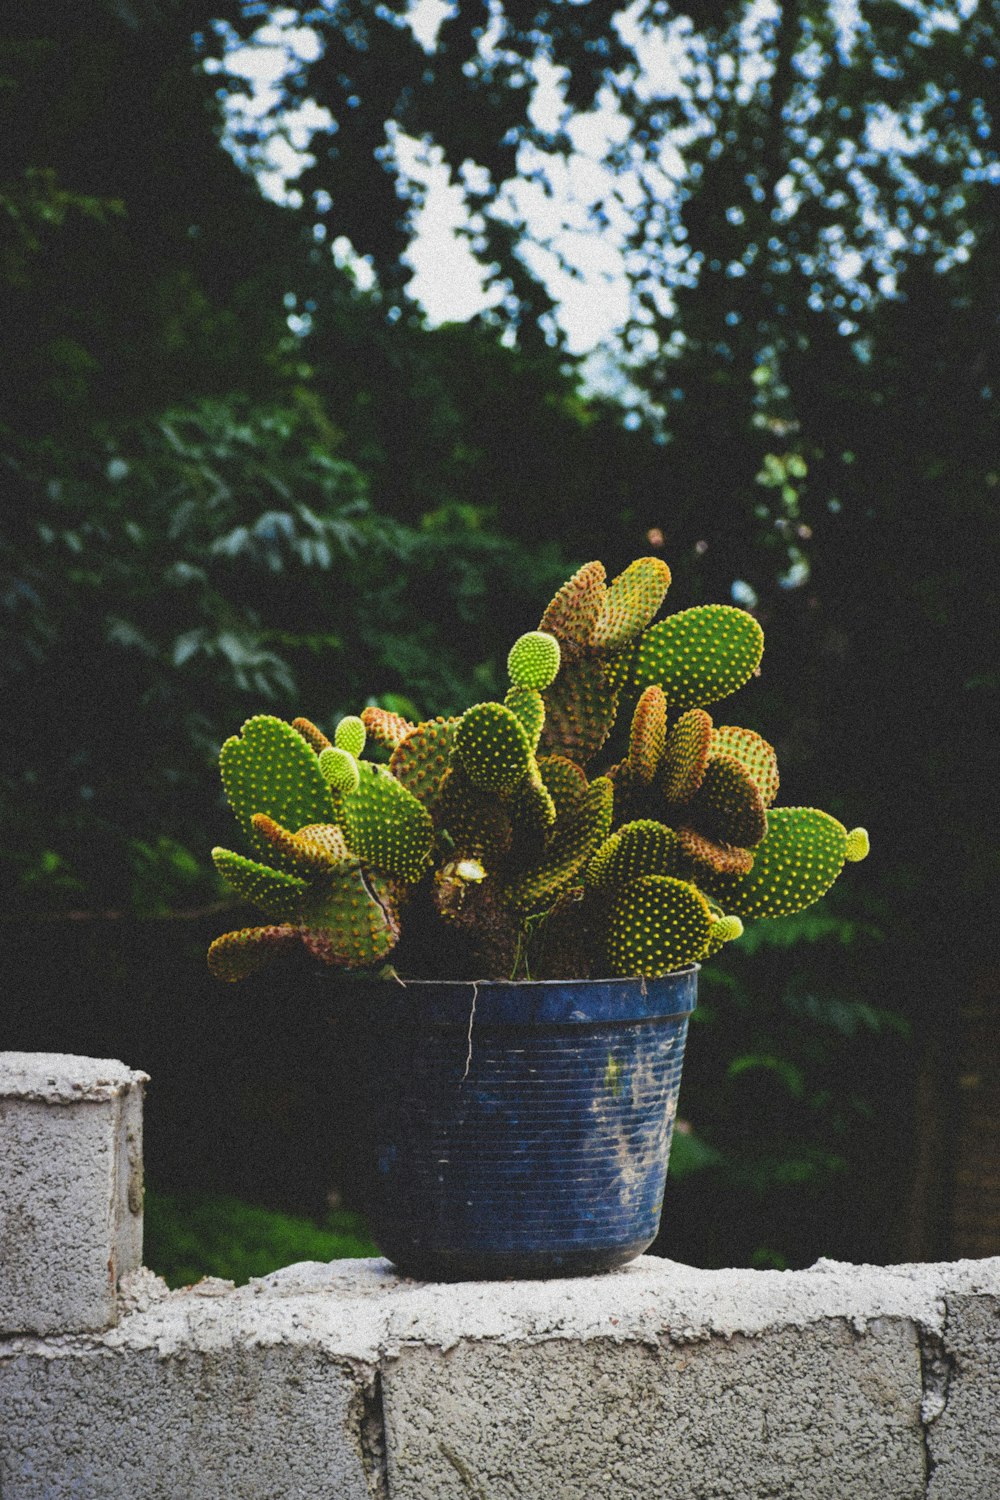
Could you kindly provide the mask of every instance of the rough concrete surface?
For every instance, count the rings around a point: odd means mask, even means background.
[[[521,1500],[960,1500],[1000,1500],[997,1460],[1000,1419],[1000,1260],[914,1267],[853,1267],[824,1262],[805,1272],[706,1271],[646,1257],[609,1276],[545,1282],[433,1285],[400,1279],[384,1260],[297,1265],[239,1289],[215,1280],[172,1294],[148,1271],[124,1278],[121,1321],[99,1336],[0,1340],[0,1493],[4,1500],[125,1500],[306,1500]]]
[[[147,1077],[115,1061],[8,1052],[0,1054],[0,1332],[53,1333],[104,1328],[115,1320],[117,1278],[140,1265],[142,1241],[141,1094]]]

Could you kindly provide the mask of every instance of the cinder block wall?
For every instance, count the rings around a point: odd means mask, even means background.
[[[841,1500],[1000,1500],[1000,1258],[937,1265],[857,1267],[823,1261],[805,1272],[702,1271],[649,1257],[608,1276],[529,1283],[430,1285],[402,1280],[380,1259],[294,1266],[240,1289],[215,1280],[175,1293],[139,1265],[139,1108],[145,1078],[113,1062],[0,1053],[0,1495],[5,1500],[371,1500]]]

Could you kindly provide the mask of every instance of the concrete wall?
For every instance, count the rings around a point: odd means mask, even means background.
[[[383,1260],[296,1265],[239,1289],[214,1280],[175,1293],[138,1266],[125,1270],[106,1327],[94,1328],[84,1268],[65,1273],[81,1193],[57,1179],[66,1137],[34,1178],[22,1143],[15,1173],[8,1142],[25,1139],[17,1115],[30,1104],[65,1111],[66,1100],[37,1098],[0,1054],[0,1496],[4,1500],[118,1500],[371,1500],[645,1500],[1000,1500],[1000,1259],[877,1269],[822,1262],[805,1272],[702,1271],[649,1257],[599,1278],[445,1286],[402,1281]],[[19,1297],[50,1280],[76,1288],[60,1326],[35,1331]],[[109,1065],[62,1059],[63,1071],[46,1059],[47,1076],[108,1074]],[[107,1248],[122,1244],[118,1216],[132,1208],[113,1190]],[[139,1097],[142,1078],[116,1075],[124,1096]],[[104,1161],[106,1141],[88,1124],[89,1147]],[[119,1110],[119,1133],[136,1129]]]

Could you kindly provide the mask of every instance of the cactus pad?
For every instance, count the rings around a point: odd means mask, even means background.
[[[612,886],[621,886],[638,877],[649,874],[674,875],[678,873],[679,846],[675,832],[660,822],[647,819],[640,819],[622,826],[613,837],[618,842],[609,857],[605,870],[605,880]]]
[[[556,636],[565,652],[567,647],[574,658],[582,649],[591,646],[594,628],[606,594],[606,573],[602,563],[595,561],[583,566],[561,587],[548,606],[540,622],[539,630]]]
[[[845,859],[849,862],[857,862],[865,859],[870,851],[869,835],[863,827],[856,827],[848,833],[845,851]]]
[[[445,828],[460,856],[482,856],[489,864],[494,862],[509,850],[512,836],[511,817],[506,804],[491,793],[474,786],[457,765],[448,770],[442,780],[434,815],[438,825]]]
[[[292,722],[292,726],[312,748],[317,755],[323,750],[330,747],[331,742],[324,732],[308,719],[303,717],[297,717]]]
[[[515,792],[511,807],[511,815],[515,830],[521,828],[530,836],[545,838],[556,822],[556,808],[553,798],[539,772],[535,769],[525,777]]]
[[[672,712],[707,706],[737,691],[758,669],[763,650],[763,632],[753,616],[732,606],[705,605],[681,611],[654,625],[639,640],[632,668],[632,683],[641,688],[657,682],[663,689]]]
[[[665,875],[646,875],[632,882],[617,898],[610,914],[606,936],[606,949],[611,975],[657,978],[697,961],[706,953],[712,920],[705,897],[690,883]]]
[[[274,717],[260,715],[246,721],[239,735],[226,740],[219,755],[222,779],[229,802],[253,847],[262,854],[269,852],[269,846],[252,822],[255,813],[265,813],[286,827],[296,829],[308,823],[335,822],[334,804],[314,751],[292,725]]]
[[[342,718],[336,726],[334,744],[356,758],[360,757],[365,747],[367,733],[364,721],[358,716],[350,715]]]
[[[762,840],[767,830],[766,814],[759,789],[742,762],[726,753],[710,756],[701,785],[686,809],[691,824],[712,839],[744,848],[752,848]]]
[[[705,710],[696,708],[683,713],[671,730],[666,743],[662,766],[662,783],[664,794],[668,802],[682,804],[690,800],[701,785],[708,764],[712,740],[712,719]]]
[[[433,839],[433,823],[425,807],[384,767],[368,762],[356,763],[359,778],[356,789],[343,795],[342,825],[349,847],[368,867],[405,880],[418,880],[427,863]]]
[[[300,908],[302,894],[307,888],[307,881],[299,877],[243,857],[231,851],[216,846],[212,851],[212,858],[218,872],[244,900],[259,907],[276,923],[295,922]]]
[[[319,757],[319,768],[325,780],[335,794],[344,794],[354,792],[357,788],[359,780],[358,762],[349,751],[339,746],[334,746],[322,751]]]
[[[616,650],[641,633],[650,623],[662,605],[671,580],[670,569],[661,558],[645,557],[634,560],[606,589],[592,632],[592,644],[601,649]]]
[[[481,703],[467,710],[456,727],[452,750],[452,761],[460,765],[473,784],[502,795],[512,793],[531,768],[533,756],[528,737],[519,719],[509,708],[497,703]]]
[[[588,783],[585,773],[576,763],[563,757],[554,755],[541,757],[537,762],[539,771],[556,807],[557,817],[563,818],[580,804],[586,794]]]
[[[648,785],[653,781],[663,757],[666,743],[666,700],[661,688],[653,684],[644,690],[637,704],[632,718],[628,759],[628,767],[632,777],[640,783]]]
[[[297,832],[293,833],[265,814],[255,814],[252,825],[270,847],[271,855],[277,855],[285,866],[299,875],[306,877],[327,870],[340,859],[348,855],[347,847],[339,828],[330,824],[307,825]]]
[[[313,884],[303,901],[301,940],[313,956],[329,964],[347,967],[364,967],[383,960],[399,938],[399,920],[387,883],[371,872],[365,872],[357,858],[347,858]]]
[[[846,857],[847,832],[839,821],[822,811],[809,808],[771,808],[767,815],[767,834],[754,853],[753,869],[744,876],[711,875],[704,881],[706,888],[727,910],[746,918],[782,916],[800,911],[821,897],[837,878]]]
[[[524,634],[515,642],[508,655],[508,672],[512,686],[540,691],[548,687],[555,678],[559,670],[561,655],[558,639],[549,632],[539,630]]]
[[[518,912],[527,913],[543,910],[570,886],[610,831],[613,805],[613,789],[606,777],[591,782],[581,803],[564,822],[557,825],[544,855],[540,860],[509,878],[505,890],[506,899]]]
[[[283,924],[244,929],[225,934],[214,940],[208,951],[208,967],[214,978],[232,983],[240,981],[266,965],[284,949],[298,946],[301,940],[300,930],[294,926]]]
[[[360,717],[372,742],[386,750],[393,751],[417,726],[401,716],[377,706],[369,706],[364,708]]]
[[[416,726],[397,746],[390,757],[389,770],[428,810],[433,807],[444,775],[448,768],[453,734],[459,719],[439,717]]]
[[[711,746],[712,754],[722,753],[730,755],[742,763],[759,789],[765,808],[771,806],[778,791],[779,781],[776,752],[769,743],[753,731],[735,726],[721,726],[713,729]]]
[[[703,873],[710,872],[738,875],[746,874],[753,868],[754,854],[748,849],[713,840],[690,827],[682,827],[677,830],[680,852],[694,867],[695,879],[701,881]]]
[[[515,686],[509,689],[503,702],[520,721],[528,737],[530,747],[533,751],[537,748],[545,720],[545,705],[540,692],[532,688]]]
[[[544,695],[546,719],[540,743],[545,753],[562,755],[584,766],[597,754],[614,725],[619,697],[609,686],[603,665],[599,660],[583,658],[573,663],[572,671],[562,672]]]

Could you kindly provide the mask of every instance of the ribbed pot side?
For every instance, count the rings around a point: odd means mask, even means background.
[[[379,984],[363,989],[356,1038],[364,1071],[362,1136],[365,1205],[375,1243],[403,1274],[430,1280],[529,1278],[596,1273],[627,1263],[650,1245],[658,1231],[688,1020],[696,1000],[697,965],[657,980],[450,983],[431,981]]]

